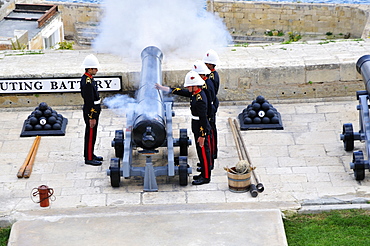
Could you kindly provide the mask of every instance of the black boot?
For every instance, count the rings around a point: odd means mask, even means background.
[[[101,161],[93,160],[85,160],[85,164],[94,166],[98,166],[102,165],[102,162]]]
[[[197,180],[202,176],[200,175],[195,175],[194,177],[193,175],[193,180]]]
[[[94,155],[93,158],[93,160],[99,161],[103,161],[103,157],[102,156],[98,156]]]
[[[210,179],[207,179],[201,176],[196,180],[192,181],[192,185],[199,185],[206,184],[210,182]]]

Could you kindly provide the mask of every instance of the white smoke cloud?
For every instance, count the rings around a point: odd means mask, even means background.
[[[204,1],[196,0],[106,0],[104,5],[105,9],[104,16],[100,24],[100,33],[93,45],[94,49],[99,52],[113,53],[125,57],[140,57],[140,53],[146,47],[151,45],[158,46],[166,56],[177,56],[187,58],[197,56],[201,56],[209,49],[216,49],[221,46],[226,46],[232,39],[221,19],[210,13],[204,9]]]
[[[117,95],[110,97],[104,98],[103,100],[103,104],[107,106],[108,108],[113,110],[116,114],[124,116],[124,115],[135,112],[135,110],[137,106],[137,101],[133,98],[132,98],[127,95],[125,95],[117,94]]]
[[[157,117],[159,112],[157,112],[157,105],[156,101],[152,102],[149,100],[145,100],[141,102],[138,102],[137,99],[129,97],[128,95],[117,94],[110,97],[103,98],[103,104],[120,116],[126,116],[128,115],[136,117],[139,115],[145,115],[148,119],[152,119]],[[153,93],[160,93],[155,89],[153,88]]]

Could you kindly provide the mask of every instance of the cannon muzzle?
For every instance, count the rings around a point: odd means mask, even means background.
[[[356,68],[358,72],[359,73],[361,74],[368,94],[370,94],[370,55],[365,55],[360,58],[359,59],[356,64]]]

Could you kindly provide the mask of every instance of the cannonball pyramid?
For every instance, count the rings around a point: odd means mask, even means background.
[[[44,102],[41,102],[35,109],[28,117],[24,122],[20,137],[38,136],[36,135],[43,136],[64,136],[66,127],[68,120],[60,114],[59,114]]]
[[[241,130],[249,130],[270,129],[283,130],[283,127],[280,114],[264,97],[260,95],[247,106],[238,116]]]

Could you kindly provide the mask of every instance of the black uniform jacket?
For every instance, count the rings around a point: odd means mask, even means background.
[[[198,116],[200,120],[196,120],[199,126],[199,133],[194,133],[200,136],[204,137],[209,134],[210,130],[210,126],[207,115],[207,108],[208,104],[207,97],[205,93],[202,89],[199,89],[192,95],[190,105],[190,109],[193,117],[194,116]]]
[[[210,119],[214,118],[214,116],[216,113],[219,105],[219,101],[216,95],[215,90],[214,83],[208,78],[207,78],[203,87],[202,87],[206,94],[208,101],[208,115]]]
[[[209,78],[205,79],[205,83],[202,87],[203,90],[207,98],[207,114],[208,118],[213,118],[213,115],[216,114],[219,103],[215,93],[215,91],[213,83]],[[174,94],[186,97],[191,97],[192,95],[193,94],[186,89],[178,88],[170,88],[172,94]],[[218,106],[214,106],[214,105],[214,104]]]
[[[94,101],[99,101],[100,99],[96,81],[93,78],[90,74],[86,73],[82,76],[80,84],[81,88],[81,94],[84,100],[84,114],[87,114],[89,119],[97,119],[99,115],[100,111],[100,104],[94,104]]]
[[[216,70],[212,69],[211,74],[210,72],[209,77],[214,84],[215,92],[216,96],[217,96],[219,89],[220,81],[218,72]]]
[[[208,119],[208,113],[209,115],[208,108],[209,103],[208,100],[207,95],[205,91],[199,88],[199,89],[196,93],[192,94],[189,90],[185,89],[177,88],[170,88],[171,92],[171,93],[182,96],[189,97],[191,98],[190,105],[191,112],[193,116],[198,116],[199,118],[199,133],[195,133],[195,134],[199,134],[199,136],[204,136],[210,133],[210,127]]]
[[[186,97],[190,97],[189,98],[193,95],[192,94],[188,89],[176,88],[170,88],[172,94],[178,95]]]

